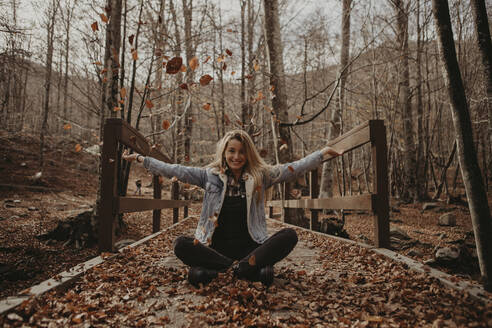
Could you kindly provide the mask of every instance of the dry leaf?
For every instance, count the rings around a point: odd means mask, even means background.
[[[226,51],[227,55],[232,56],[232,51],[231,51],[228,49],[224,50]]]
[[[161,176],[158,177],[159,184],[161,184],[161,186],[164,182],[164,178]]]
[[[209,103],[205,103],[202,107],[203,109],[207,111],[211,109],[211,104]]]
[[[130,45],[133,45],[133,43],[135,36],[133,33],[132,36],[131,34],[128,38],[128,42],[129,40]]]
[[[82,146],[80,144],[76,144],[75,146],[75,150],[76,152],[80,152],[82,150]]]
[[[183,83],[179,85],[180,88],[184,90],[188,90],[188,86],[187,83]]]
[[[185,65],[182,65],[180,68],[180,72],[184,72],[182,73],[186,72],[187,69]]]
[[[206,74],[201,77],[199,81],[201,86],[205,86],[209,84],[213,79],[210,75]]]
[[[198,240],[195,238],[193,242],[193,243],[195,246],[199,244],[199,240]]]
[[[211,56],[207,56],[207,57],[204,61],[203,63],[205,64],[206,63],[210,60]]]
[[[182,58],[180,57],[175,57],[173,58],[167,62],[166,69],[166,73],[169,74],[177,74],[180,70],[182,66]]]
[[[294,172],[295,171],[293,167],[289,165],[288,167],[289,171]]]
[[[170,126],[170,122],[167,120],[163,120],[162,124],[162,128],[165,130],[167,130]]]
[[[146,102],[146,107],[149,108],[149,109],[154,107],[154,106],[151,100],[147,99]]]
[[[116,112],[121,110],[121,107],[117,106],[119,107],[115,107],[114,106],[113,111]]]
[[[101,13],[100,16],[101,20],[106,23],[109,21],[108,17],[103,13]]]
[[[197,57],[196,56],[192,58],[189,62],[189,66],[192,71],[196,70],[199,66],[199,62]]]
[[[99,30],[98,28],[98,24],[96,20],[95,23],[94,21],[91,25],[91,29],[94,31],[92,32],[95,32]]]
[[[120,95],[122,99],[126,98],[126,88],[122,87],[120,91]]]
[[[66,130],[70,130],[72,127],[70,123],[66,123],[65,125],[64,123],[63,129]]]
[[[256,61],[254,64],[254,67],[253,67],[255,71],[257,71],[261,68],[260,67]]]
[[[132,52],[132,57],[134,61],[135,59],[135,62],[138,58],[138,53],[136,49],[133,49]]]

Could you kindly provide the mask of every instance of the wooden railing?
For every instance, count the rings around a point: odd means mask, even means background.
[[[372,192],[366,194],[345,196],[319,199],[318,168],[310,173],[310,199],[280,200],[267,201],[267,206],[270,207],[270,217],[273,217],[273,207],[278,207],[282,208],[282,216],[285,213],[284,208],[302,208],[311,210],[311,229],[319,225],[318,218],[319,210],[326,209],[365,210],[372,211],[374,218],[375,235],[374,240],[377,247],[389,248],[389,204],[388,187],[387,164],[387,155],[386,132],[383,120],[369,120],[337,138],[327,144],[337,149],[343,149],[346,153],[369,143],[371,147],[371,156],[373,172]]]
[[[118,149],[121,144],[141,154],[150,156],[159,160],[170,163],[170,159],[159,151],[149,145],[145,137],[123,120],[114,118],[106,119],[103,134],[103,144],[101,157],[102,165],[102,180],[101,199],[99,205],[99,252],[114,252],[115,232],[115,225],[118,215],[125,213],[153,210],[153,233],[160,230],[161,209],[168,208],[173,208],[173,223],[178,222],[179,207],[184,207],[184,217],[188,216],[188,207],[192,201],[186,200],[178,200],[178,185],[176,181],[172,186],[171,199],[161,199],[162,186],[157,175],[153,177],[153,198],[136,198],[119,196],[117,191],[118,175],[119,170],[118,166],[121,161],[121,154]]]

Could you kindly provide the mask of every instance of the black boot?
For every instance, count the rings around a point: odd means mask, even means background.
[[[191,284],[197,288],[199,288],[199,284],[202,283],[203,285],[207,285],[209,283],[215,278],[218,276],[218,271],[210,269],[208,269],[200,267],[192,267],[189,269],[188,276],[188,280]]]
[[[234,266],[234,275],[240,279],[248,280],[254,282],[258,281],[262,283],[266,286],[270,286],[273,282],[274,277],[274,273],[273,266],[268,265],[258,270],[256,267],[248,267],[247,263],[243,264],[243,266],[241,262]]]
[[[259,281],[261,281],[264,285],[268,287],[269,286],[273,283],[274,275],[274,271],[273,266],[269,265],[266,266],[260,269],[259,276]]]

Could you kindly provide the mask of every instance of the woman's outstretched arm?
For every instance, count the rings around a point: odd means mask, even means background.
[[[206,171],[204,168],[192,167],[176,164],[171,164],[157,160],[151,157],[142,155],[137,153],[129,154],[127,150],[122,154],[122,158],[130,162],[135,161],[143,164],[145,168],[154,174],[163,176],[169,178],[175,177],[179,180],[183,182],[199,186],[199,187],[204,188],[206,183]]]
[[[342,155],[343,151],[337,150],[328,146],[311,154],[297,161],[277,165],[272,167],[265,177],[265,187],[267,188],[274,184],[292,180],[304,173],[315,169],[324,161],[328,159]]]

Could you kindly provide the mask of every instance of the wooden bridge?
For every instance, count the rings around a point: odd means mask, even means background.
[[[285,199],[266,202],[270,209],[270,217],[273,217],[273,207],[280,207],[283,215],[285,208],[303,208],[311,210],[311,228],[319,231],[319,223],[318,219],[319,211],[324,209],[367,210],[374,213],[375,243],[378,247],[389,248],[389,206],[388,189],[386,132],[383,120],[370,120],[356,127],[327,144],[337,149],[344,149],[346,153],[370,143],[371,149],[371,159],[373,170],[373,193],[330,198],[319,198],[318,169],[310,172],[310,198],[290,200]],[[153,177],[154,199],[148,199],[124,197],[119,196],[117,191],[118,179],[123,179],[116,174],[120,171],[117,164],[121,162],[121,144],[143,155],[150,156],[165,162],[170,162],[169,158],[151,146],[139,132],[121,119],[107,119],[104,129],[104,142],[102,152],[102,196],[99,210],[100,218],[99,248],[101,252],[114,251],[114,235],[116,218],[120,213],[153,210],[153,232],[160,231],[160,221],[161,209],[168,208],[174,208],[174,224],[178,219],[178,213],[179,207],[184,207],[184,217],[187,217],[187,208],[190,204],[190,200],[177,200],[179,190],[177,182],[173,182],[172,199],[168,200],[161,199],[161,184],[158,176]]]

